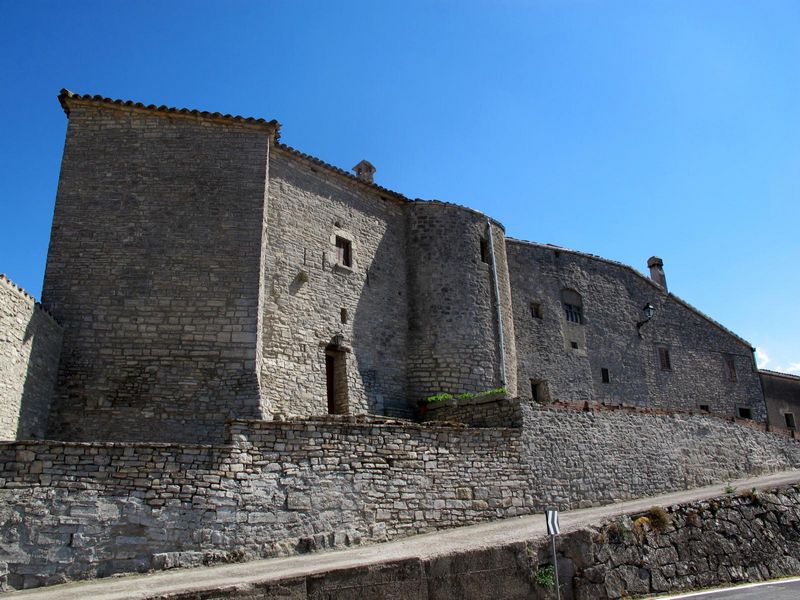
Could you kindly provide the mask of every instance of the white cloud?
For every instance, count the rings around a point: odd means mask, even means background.
[[[759,369],[766,369],[768,364],[772,361],[765,351],[761,348],[756,348],[755,355],[758,365]]]
[[[800,375],[800,361],[796,362],[791,362],[786,366],[775,364],[771,364],[772,360],[764,349],[760,348],[756,348],[755,355],[759,370],[760,369],[768,369],[774,371]]]

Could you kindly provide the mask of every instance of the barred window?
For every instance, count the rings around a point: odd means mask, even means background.
[[[565,317],[568,322],[579,324],[583,324],[584,322],[582,296],[577,292],[570,289],[563,289],[561,295],[562,302],[565,313]]]

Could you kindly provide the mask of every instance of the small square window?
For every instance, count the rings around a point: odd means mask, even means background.
[[[750,408],[740,407],[737,408],[737,413],[739,418],[748,419],[752,419],[752,412]]]
[[[662,371],[670,371],[672,370],[670,353],[668,349],[664,347],[658,347],[659,366]]]
[[[339,236],[336,236],[335,241],[337,252],[337,260],[338,264],[348,267],[352,267],[352,245],[351,241]]]
[[[709,405],[705,404],[700,404],[698,409],[704,412],[710,412],[710,408]]]
[[[537,319],[542,319],[542,313],[541,304],[537,302],[531,302],[530,306],[532,318],[533,317]]]
[[[606,368],[601,368],[601,375],[602,383],[610,383],[610,377],[609,370]]]
[[[785,413],[784,415],[786,427],[790,429],[796,429],[795,420],[793,413]]]
[[[572,349],[578,349],[579,347],[578,343],[574,341],[571,341],[570,344]]]

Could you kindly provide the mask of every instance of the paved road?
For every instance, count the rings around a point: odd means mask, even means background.
[[[761,583],[710,591],[673,596],[666,598],[662,596],[660,600],[677,600],[681,599],[702,600],[797,600],[800,596],[800,579],[794,579]]]
[[[183,569],[119,578],[109,578],[83,583],[76,583],[3,594],[3,600],[117,600],[144,600],[154,595],[180,591],[195,592],[226,586],[247,586],[257,583],[324,572],[334,569],[350,568],[416,557],[424,559],[459,551],[485,548],[544,537],[546,532],[544,515],[531,515],[416,536],[401,540],[341,551],[310,554],[230,565],[192,569]],[[721,495],[725,484],[716,485],[609,505],[560,513],[561,534],[623,514],[645,511],[654,505],[666,506],[701,500]],[[755,478],[732,481],[731,485],[743,489],[775,487],[800,482],[800,469]]]

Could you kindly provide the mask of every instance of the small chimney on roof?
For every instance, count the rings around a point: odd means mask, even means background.
[[[358,178],[366,182],[373,183],[373,177],[376,169],[370,162],[366,160],[361,160],[353,169],[353,170]]]
[[[647,265],[650,271],[650,278],[667,292],[667,286],[665,274],[663,268],[663,262],[661,258],[653,256],[648,259]]]

